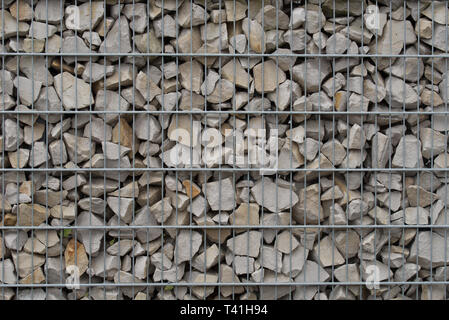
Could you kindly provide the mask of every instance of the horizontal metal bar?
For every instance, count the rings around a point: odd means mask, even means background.
[[[336,281],[322,282],[316,281],[318,282],[238,282],[182,282],[184,283],[176,282],[145,282],[141,283],[137,282],[133,283],[110,283],[106,282],[100,283],[79,283],[80,287],[148,287],[172,286],[175,287],[189,287],[191,286],[197,287],[228,286],[237,286],[241,287],[250,286],[295,286],[299,287],[304,286],[334,286],[339,285],[360,286],[364,286],[371,282],[360,281],[354,282],[340,282]],[[449,285],[449,280],[441,281],[412,281],[385,281],[379,282],[379,286],[398,285]],[[0,284],[0,288],[4,287],[17,288],[34,288],[57,287],[67,287],[67,284],[47,284],[44,283],[40,284]],[[278,274],[283,274],[279,272]]]
[[[63,57],[109,57],[107,56],[120,57],[231,57],[235,58],[244,57],[283,57],[326,58],[406,58],[449,58],[449,53],[433,54],[344,54],[304,53],[285,53],[281,54],[269,53],[200,53],[151,53],[132,52],[128,53],[100,53],[96,52],[88,53],[78,53],[74,52],[66,53],[57,53],[51,52],[45,53],[41,52],[37,53],[19,52],[1,52],[0,56],[40,56]]]
[[[134,225],[126,226],[50,226],[0,226],[0,230],[13,230],[15,231],[19,229],[30,230],[54,230],[58,231],[67,230],[99,230],[103,231],[118,230],[167,229],[186,229],[190,230],[199,229],[246,229],[250,230],[263,229],[281,229],[285,228],[292,229],[309,229],[313,228],[320,229],[420,229],[444,229],[449,228],[449,224],[439,225],[395,225],[391,224],[387,225],[323,225],[325,224],[318,225],[314,224],[306,225],[226,225],[223,224],[219,225],[168,225],[144,225],[138,226]]]
[[[120,111],[116,110],[107,111],[83,110],[42,110],[27,110],[19,111],[1,110],[0,114],[13,115],[28,115],[32,114],[37,115],[49,114],[58,115],[64,115],[85,114],[89,115],[96,114],[146,114],[150,115],[167,114],[191,114],[206,115],[210,114],[225,115],[260,115],[264,114],[271,115],[334,115],[338,116],[349,115],[409,115],[413,114],[424,115],[449,115],[449,109],[446,111],[422,111],[414,109],[403,111],[331,111],[279,111],[275,110],[253,111],[239,110],[235,111],[231,109],[229,111],[223,110],[157,110],[153,111],[139,110]]]
[[[278,172],[380,172],[444,172],[449,172],[449,168],[429,168],[425,167],[419,168],[283,168],[275,169],[259,167],[245,168],[222,167],[210,168],[201,167],[181,168],[169,167],[151,168],[147,167],[143,168],[80,168],[76,169],[72,168],[65,168],[53,167],[51,168],[0,168],[0,172],[62,172],[137,172],[151,172],[164,171],[193,172],[201,171],[220,172],[218,171],[227,172],[264,171]],[[89,163],[90,159],[85,162]]]

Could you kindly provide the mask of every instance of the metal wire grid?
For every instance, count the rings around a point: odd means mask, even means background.
[[[93,176],[102,175],[105,187],[107,173],[116,173],[120,179],[117,181],[119,198],[121,190],[120,178],[122,174],[130,174],[133,183],[140,179],[140,173],[146,174],[147,182],[145,187],[147,196],[147,206],[149,206],[149,200],[150,176],[170,172],[174,174],[177,179],[182,176],[188,177],[192,183],[194,174],[203,175],[206,182],[208,173],[217,175],[221,186],[222,176],[231,177],[235,188],[238,177],[245,177],[250,181],[253,173],[259,170],[259,168],[246,168],[220,165],[216,168],[201,167],[197,168],[173,168],[164,166],[163,160],[161,167],[150,167],[149,163],[144,167],[137,167],[134,156],[130,168],[122,168],[120,158],[118,168],[109,168],[105,165],[101,168],[92,167],[92,153],[89,161],[89,165],[83,168],[73,167],[66,168],[62,164],[51,168],[47,152],[45,165],[37,168],[29,168],[17,169],[6,167],[2,160],[2,189],[4,193],[6,183],[15,182],[18,187],[27,174],[31,183],[31,188],[34,189],[34,184],[41,176],[45,175],[46,205],[46,224],[39,226],[21,226],[19,220],[15,226],[0,225],[3,240],[6,232],[16,232],[18,236],[20,231],[24,230],[31,233],[30,237],[34,238],[37,230],[45,230],[48,242],[48,232],[53,230],[57,231],[60,237],[60,249],[59,258],[62,267],[64,263],[64,251],[63,244],[64,234],[71,231],[75,240],[75,252],[78,241],[79,231],[88,230],[91,238],[93,231],[103,231],[102,251],[105,256],[107,247],[107,232],[117,231],[117,240],[120,252],[120,244],[123,240],[122,231],[127,239],[128,237],[125,232],[131,232],[131,238],[135,241],[137,231],[147,230],[146,231],[162,229],[166,231],[161,233],[160,245],[163,253],[167,236],[166,232],[173,230],[177,236],[180,230],[190,230],[190,240],[193,230],[201,231],[203,239],[202,246],[206,250],[207,236],[206,231],[211,230],[217,230],[219,239],[222,231],[231,230],[231,236],[236,236],[235,227],[221,224],[221,218],[216,226],[207,225],[206,211],[204,217],[204,225],[195,224],[191,213],[189,216],[187,225],[144,225],[135,225],[135,208],[133,208],[132,221],[131,225],[122,225],[118,215],[118,225],[110,225],[103,214],[103,225],[94,225],[82,226],[77,223],[78,214],[76,214],[73,225],[64,225],[64,220],[60,218],[60,225],[54,224],[49,226],[48,183],[50,176],[57,177],[60,181],[60,204],[63,204],[63,192],[62,183],[67,174],[74,174],[76,181],[80,173],[88,176],[88,183],[92,183]],[[322,111],[320,105],[318,111],[294,111],[292,100],[293,94],[290,90],[290,106],[288,111],[275,110],[253,111],[236,110],[234,104],[231,110],[222,110],[222,104],[218,103],[218,110],[207,110],[207,96],[204,97],[204,110],[194,110],[192,100],[193,94],[190,90],[191,105],[189,110],[180,110],[178,100],[174,111],[162,110],[136,110],[135,99],[135,83],[132,83],[133,101],[131,105],[132,110],[111,110],[103,111],[93,110],[91,104],[86,111],[77,109],[69,111],[64,110],[61,97],[60,110],[49,110],[47,90],[47,110],[38,110],[32,102],[31,110],[1,110],[3,137],[5,136],[5,119],[16,119],[16,124],[19,129],[20,117],[30,116],[32,120],[31,128],[34,136],[34,119],[39,117],[45,120],[45,131],[44,140],[47,147],[49,143],[49,115],[59,115],[61,127],[63,120],[73,116],[75,135],[78,135],[79,128],[78,123],[80,117],[88,116],[91,125],[93,116],[104,116],[114,114],[118,115],[118,125],[120,133],[122,116],[126,116],[132,119],[133,137],[135,133],[135,117],[140,114],[157,115],[162,123],[172,115],[178,120],[178,115],[190,115],[190,126],[193,127],[193,119],[194,115],[203,117],[206,124],[208,117],[219,117],[219,132],[222,128],[222,116],[232,118],[235,127],[237,116],[244,117],[249,124],[251,116],[260,115],[264,121],[266,117],[274,117],[277,124],[281,116],[288,116],[289,129],[292,129],[293,116],[301,114],[313,116],[318,121],[319,135],[321,135],[321,128],[320,124],[324,121],[322,117],[331,117],[332,127],[330,131],[333,139],[335,139],[336,119],[345,118],[349,134],[349,116],[360,115],[360,125],[363,131],[364,116],[374,116],[374,123],[377,128],[378,116],[387,117],[388,121],[390,140],[391,139],[392,116],[401,116],[403,128],[405,127],[406,116],[417,115],[417,128],[419,133],[420,119],[419,115],[430,115],[432,129],[433,127],[433,115],[444,115],[447,122],[447,101],[444,102],[444,112],[432,111],[433,107],[428,111],[422,110],[418,102],[415,110],[406,110],[405,102],[402,111],[392,110],[391,105],[391,95],[389,98],[388,111],[378,109],[378,104],[374,103],[373,111]],[[120,66],[126,58],[128,63],[132,63],[133,80],[136,76],[136,59],[145,59],[146,74],[150,73],[151,59],[156,59],[161,62],[160,66],[163,76],[164,72],[164,65],[168,61],[175,61],[178,71],[180,58],[190,62],[192,72],[192,63],[195,57],[203,57],[206,62],[210,59],[218,59],[218,72],[221,78],[221,71],[222,61],[229,58],[234,61],[234,78],[235,76],[235,62],[237,58],[246,58],[249,66],[250,59],[259,58],[263,62],[270,58],[275,60],[277,68],[279,64],[279,58],[286,57],[293,57],[306,60],[316,58],[320,66],[323,59],[329,59],[334,67],[337,59],[347,59],[346,79],[348,83],[350,71],[349,59],[358,58],[363,65],[364,59],[372,59],[375,64],[377,73],[378,58],[389,58],[390,69],[393,58],[424,58],[432,60],[432,70],[434,57],[445,58],[446,68],[448,55],[447,44],[444,54],[435,54],[433,44],[430,53],[421,54],[420,46],[416,46],[419,53],[411,55],[405,54],[406,47],[404,42],[403,54],[376,54],[369,53],[353,54],[330,54],[322,53],[319,46],[318,53],[307,53],[307,39],[304,40],[305,53],[297,53],[290,49],[290,54],[261,54],[249,52],[249,39],[246,53],[224,53],[221,47],[222,41],[220,31],[218,53],[209,53],[206,45],[204,53],[192,52],[192,39],[190,45],[190,52],[179,52],[179,29],[176,27],[175,52],[150,53],[149,43],[147,43],[147,53],[141,53],[137,51],[134,39],[135,32],[132,28],[132,53],[115,52],[99,53],[94,52],[90,40],[89,47],[90,53],[77,53],[78,49],[77,42],[75,52],[53,53],[48,52],[48,33],[46,39],[45,53],[5,52],[1,52],[3,79],[5,75],[5,66],[8,58],[16,59],[16,67],[19,71],[19,60],[21,56],[45,57],[46,65],[50,66],[52,58],[58,61],[60,66],[59,73],[63,72],[64,62],[63,58],[69,56],[74,57],[75,71],[79,66],[79,58],[88,57],[91,64],[95,58],[103,59],[105,69],[103,83],[106,92],[106,74],[107,58],[117,57],[119,80],[121,75]],[[244,287],[246,292],[252,293],[257,287],[262,298],[264,290],[274,289],[273,298],[283,297],[289,299],[301,299],[299,295],[294,294],[293,289],[303,289],[304,299],[307,287],[318,287],[318,292],[339,286],[343,286],[347,294],[349,286],[357,286],[361,289],[359,298],[363,300],[362,288],[366,285],[364,281],[356,282],[339,282],[334,277],[334,266],[332,266],[331,279],[327,281],[322,281],[318,278],[314,281],[305,281],[306,269],[304,273],[304,281],[295,282],[291,281],[283,282],[278,280],[278,272],[274,272],[274,281],[253,282],[248,271],[246,276],[241,277],[241,281],[223,282],[219,281],[221,273],[221,266],[219,262],[217,269],[218,277],[216,282],[208,282],[204,272],[204,282],[194,282],[190,277],[188,281],[170,282],[166,281],[154,282],[148,277],[147,281],[142,282],[136,281],[134,266],[134,245],[131,256],[132,273],[133,277],[132,282],[120,282],[120,273],[118,273],[118,283],[108,281],[104,275],[101,282],[96,282],[90,274],[82,279],[79,290],[75,290],[73,295],[67,297],[74,299],[79,298],[86,294],[89,298],[94,288],[103,288],[102,292],[105,299],[107,298],[107,290],[114,289],[120,292],[125,287],[132,290],[132,296],[143,289],[149,298],[155,289],[160,290],[163,296],[169,286],[187,288],[188,295],[193,297],[192,290],[196,287],[215,287],[219,298],[224,287],[231,287],[233,292],[230,298],[236,298],[235,288]],[[379,225],[376,219],[374,225],[363,225],[363,215],[359,216],[362,223],[354,224],[347,223],[342,225],[334,224],[332,220],[328,225],[319,224],[295,224],[292,218],[292,207],[289,211],[289,223],[285,225],[264,225],[256,226],[248,224],[238,228],[250,230],[256,229],[262,232],[261,247],[263,251],[263,234],[265,230],[275,230],[275,241],[277,241],[279,230],[284,229],[289,230],[291,245],[293,234],[298,235],[298,232],[319,231],[317,239],[318,252],[320,252],[321,231],[326,230],[334,237],[336,231],[345,231],[347,242],[349,230],[372,229],[376,232],[388,232],[388,242],[387,246],[390,255],[391,246],[390,241],[392,230],[400,230],[403,238],[409,230],[414,230],[417,238],[423,228],[432,231],[439,228],[444,230],[444,238],[446,244],[447,234],[446,230],[449,226],[445,218],[444,225],[395,225],[391,224]],[[361,185],[360,189],[362,198],[364,189],[364,173],[374,174],[375,180],[380,168],[364,168],[362,163],[362,168],[307,168],[307,161],[303,167],[285,169],[281,171],[287,171],[288,175],[275,174],[275,182],[282,178],[289,181],[290,202],[294,191],[293,186],[294,182],[293,177],[294,173],[301,172],[307,173],[316,172],[318,182],[321,186],[322,173],[331,178],[333,186],[335,185],[336,175],[340,173],[347,176],[351,173],[360,173]],[[6,296],[7,290],[13,289],[17,296],[22,289],[30,289],[31,299],[39,288],[45,289],[45,297],[47,297],[50,290],[55,289],[61,292],[66,288],[64,276],[64,271],[61,271],[59,281],[55,282],[48,280],[48,273],[45,273],[45,282],[37,284],[22,284],[17,273],[17,282],[12,284],[0,281],[2,297]],[[423,281],[417,277],[406,281],[395,281],[390,275],[387,280],[382,282],[381,287],[389,293],[394,286],[400,285],[401,295],[405,296],[407,291],[415,291],[418,299],[418,285],[429,285],[432,293],[432,285],[447,285],[446,265],[444,265],[444,280],[433,280],[433,267],[430,268],[430,277],[428,281]],[[391,174],[396,173],[402,174],[402,182],[406,179],[407,173],[416,172],[439,172],[444,173],[444,177],[447,182],[447,168],[441,168],[427,168],[423,167],[413,168],[392,168],[391,163],[391,153],[390,151],[389,167],[380,170],[389,174],[390,191],[391,189]],[[161,44],[164,52],[164,44],[168,43],[164,37],[164,0],[160,0],[161,4],[162,30]],[[298,5],[304,6],[306,11],[310,1],[301,2],[295,1],[288,2],[290,13]],[[63,42],[63,19],[59,26],[60,43],[61,49]],[[165,181],[161,179],[160,191],[162,200],[165,194]],[[333,0],[333,32],[336,33],[335,17],[335,0]],[[212,2],[221,10],[225,8],[222,0]],[[347,27],[349,28],[350,17],[349,12],[350,1],[347,0]],[[162,99],[162,106],[164,99],[164,75],[161,79]],[[148,17],[150,9],[154,2],[147,0],[146,6]],[[176,92],[180,92],[179,79],[179,74],[176,74]],[[235,13],[234,9],[234,22],[226,24],[236,31]],[[224,243],[218,242],[219,252],[224,253]],[[306,174],[303,183],[304,189],[310,184]],[[163,156],[166,141],[162,138],[161,151]],[[4,196],[3,197],[2,221],[5,221]],[[77,85],[75,85],[75,91],[76,107],[78,104]],[[364,26],[362,22],[362,48],[364,44]],[[33,192],[30,200],[32,204],[37,203]],[[375,185],[374,190],[374,201],[377,202],[377,189]],[[254,1],[247,1],[249,13]],[[104,41],[106,41],[107,26],[104,23]],[[60,5],[61,15],[64,11],[64,4],[61,0]],[[119,14],[117,19],[120,27],[123,17]],[[249,74],[251,69],[247,66],[248,80],[248,87],[250,86]],[[192,260],[186,272],[192,273]],[[406,1],[404,0],[404,25],[406,14]],[[448,15],[446,3],[446,34],[448,29],[447,27]],[[122,88],[120,80],[117,89],[120,95]],[[204,5],[207,13],[207,7],[211,2],[205,0]],[[280,9],[278,1],[274,1],[278,13]],[[205,18],[205,37],[207,40],[207,23]],[[204,75],[207,75],[208,69],[205,62],[204,67]],[[75,185],[75,195],[79,191],[81,186]],[[90,193],[90,211],[92,211],[92,193]],[[6,156],[4,148],[2,148],[2,159],[4,160]],[[361,1],[362,12],[365,12],[365,3]],[[404,203],[405,193],[405,187],[402,191],[402,200]],[[125,3],[134,5],[138,2],[133,0]],[[6,47],[5,37],[2,37],[2,46]],[[6,8],[5,0],[1,0],[2,8]],[[261,0],[262,8],[269,0]],[[92,125],[90,127],[90,142],[92,142]],[[307,132],[307,117],[305,117],[304,126]],[[2,92],[3,106],[5,102],[5,92]],[[79,199],[75,197],[74,201],[76,209]],[[32,253],[31,258],[31,266],[36,255]],[[150,25],[147,23],[146,32],[150,33]],[[72,3],[76,6],[82,2],[76,0]],[[220,16],[220,28],[225,25]],[[279,49],[278,37],[276,37],[276,49]],[[132,150],[133,154],[136,147],[133,139]],[[102,196],[106,199],[107,195],[106,187]],[[178,210],[176,206],[176,222],[178,224]],[[374,237],[374,249],[377,245],[377,237]],[[47,246],[45,254],[45,259],[49,258]],[[444,210],[447,211],[447,202],[445,197]],[[307,79],[304,90],[307,98]],[[262,29],[264,29],[264,15],[262,15]],[[17,45],[20,41],[17,31],[16,39]],[[61,133],[60,138],[62,152],[63,139]],[[17,105],[20,105],[20,98],[17,94]],[[261,211],[261,222],[264,217],[264,210]],[[93,99],[92,88],[92,81],[90,81],[91,95]],[[178,8],[175,12],[176,22],[178,17]],[[4,14],[2,9],[2,22],[5,23]],[[389,14],[391,19],[392,8],[390,4]],[[17,23],[19,23],[18,14],[19,6],[17,6]],[[332,75],[335,80],[335,71],[332,67]],[[89,267],[92,262],[92,258],[89,254]],[[77,145],[75,145],[75,159],[77,156]],[[349,191],[348,177],[345,184]],[[418,0],[418,17],[420,8],[420,1]],[[107,17],[105,10],[103,18],[105,22]],[[322,154],[319,145],[318,158]],[[31,6],[34,7],[35,0],[31,0]],[[47,17],[48,15],[48,0],[45,0],[47,7]],[[146,256],[150,257],[149,250],[146,250]],[[376,297],[376,289],[373,289],[373,296]],[[189,31],[192,32],[193,27],[191,22]],[[164,137],[164,126],[162,126],[162,137]],[[364,237],[361,232],[360,237],[361,243]],[[346,256],[346,267],[350,261]],[[279,99],[279,92],[276,88],[277,99]],[[325,0],[318,0],[319,6]],[[32,37],[32,47],[34,52],[34,41]],[[248,88],[248,103],[250,99],[250,93]],[[133,196],[139,191],[133,189]],[[287,295],[283,290],[289,287]],[[236,0],[232,0],[235,10]],[[407,59],[403,59],[405,69]],[[290,153],[290,163],[292,163],[292,153]],[[19,193],[17,193],[17,203],[19,203]],[[3,267],[6,260],[2,256]],[[435,27],[432,22],[432,35]],[[318,94],[321,100],[321,87]],[[106,124],[103,131],[106,137]],[[119,258],[119,271],[122,263]],[[364,98],[362,85],[362,104]],[[445,182],[445,188],[447,196],[447,183]],[[262,92],[261,96],[263,99],[266,94]],[[277,190],[276,200],[279,192],[286,192]],[[106,213],[106,202],[104,202],[104,209]],[[402,242],[402,251],[406,245]],[[49,23],[47,19],[46,24],[48,30]],[[275,31],[279,34],[278,25]],[[176,186],[176,197],[179,191]],[[336,202],[333,196],[332,205]],[[306,65],[305,75],[307,75],[307,63]],[[292,74],[292,66],[290,66],[290,74]],[[292,262],[290,255],[290,271]],[[109,2],[104,1],[104,7]],[[179,7],[177,0],[175,8]],[[377,34],[375,36],[377,49]],[[31,90],[34,96],[34,86]],[[189,158],[192,162],[192,152]],[[347,276],[350,270],[346,268]],[[278,80],[279,74],[274,75]],[[432,2],[432,9],[436,5]],[[304,261],[308,258],[304,254]],[[4,280],[4,273],[0,278]],[[336,100],[333,96],[333,105]],[[447,141],[447,132],[444,133]],[[194,139],[191,133],[190,140]],[[249,256],[246,257],[249,265]],[[119,46],[121,40],[118,36]],[[377,93],[377,80],[376,82],[376,95]],[[418,89],[421,84],[417,82]],[[192,198],[190,198],[190,206],[192,203]],[[119,0],[119,5],[124,2]],[[92,6],[92,0],[88,1]],[[74,35],[78,35],[77,29]],[[264,68],[262,63],[262,75]],[[419,63],[417,72],[419,75]],[[34,81],[34,69],[32,79]],[[191,71],[191,83],[193,76]],[[33,152],[29,156],[34,157]],[[389,214],[393,213],[389,208]],[[221,210],[217,213],[221,216]],[[377,0],[372,3],[378,4]],[[234,80],[234,91],[236,90]],[[444,151],[447,152],[447,145]],[[218,193],[221,199],[221,192]],[[390,267],[390,260],[387,265]],[[192,15],[192,5],[190,11]],[[419,183],[419,173],[417,177]],[[18,254],[17,259],[21,259]],[[92,24],[90,29],[92,33]],[[404,30],[404,39],[406,34]],[[34,139],[31,148],[34,145]],[[335,149],[333,153],[335,158]],[[106,260],[104,264],[106,269]]]

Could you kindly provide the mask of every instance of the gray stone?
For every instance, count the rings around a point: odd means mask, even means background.
[[[115,22],[111,29],[108,33],[105,40],[101,45],[99,49],[99,53],[127,53],[132,51],[129,25],[125,16],[120,16]],[[110,61],[116,61],[120,57],[115,57],[109,56]]]
[[[391,108],[401,108],[405,107],[407,109],[417,108],[417,104],[419,100],[419,97],[416,91],[408,84],[401,79],[394,77],[389,77],[386,81],[385,87],[387,100],[390,101],[391,96]]]
[[[417,233],[415,240],[412,245],[410,250],[410,254],[407,260],[413,263],[417,262],[422,268],[429,269],[430,267],[435,268],[447,264],[448,251],[449,246],[445,238],[433,232],[427,231]]]
[[[229,250],[235,254],[235,255],[248,256],[255,258],[259,257],[259,252],[261,244],[261,238],[262,236],[260,232],[256,231],[249,231],[242,234],[228,239],[226,244]]]
[[[394,167],[417,168],[423,167],[423,161],[421,151],[421,144],[419,140],[415,136],[411,135],[407,135],[402,137],[396,149],[395,155],[392,160],[392,164]]]
[[[284,191],[282,187],[277,186],[271,179],[267,178],[263,178],[257,182],[255,186],[251,188],[251,193],[254,198],[259,205],[264,207],[272,212],[278,212],[294,206],[299,200],[298,196],[293,192],[290,199],[290,193]]]
[[[335,33],[328,38],[326,42],[326,53],[329,54],[343,54],[349,47],[349,45],[350,41],[348,37],[340,33]]]
[[[33,146],[30,154],[29,163],[30,167],[38,167],[42,164],[47,162],[50,158],[50,156],[47,150],[47,147],[44,142],[35,142]]]
[[[37,21],[44,22],[48,21],[48,23],[54,24],[58,24],[63,18],[64,12],[61,8],[61,2],[57,0],[41,0],[37,2],[37,3],[34,9],[34,17]],[[62,5],[64,8],[64,3]]]
[[[407,44],[412,44],[416,42],[416,36],[412,24],[407,19],[405,22],[401,21],[392,20],[388,20],[383,31],[383,35],[375,44],[373,43],[370,47],[370,52],[380,54],[399,54],[404,47],[404,43]]]
[[[4,259],[0,265],[0,274],[2,274],[2,283],[7,284],[15,284],[17,280],[17,276],[15,270],[13,262],[9,259]]]
[[[317,92],[322,82],[331,72],[331,67],[328,61],[324,59],[314,58],[316,59],[308,59],[306,63],[299,64],[293,67],[293,79],[298,82],[304,89],[307,93],[313,92]]]
[[[24,73],[27,78],[32,80],[41,82],[45,86],[51,86],[53,83],[53,75],[49,72],[47,64],[50,62],[46,62],[46,57],[39,57],[23,56],[20,58],[20,62],[19,69]]]
[[[60,99],[62,99],[62,104],[66,110],[81,109],[85,108],[92,105],[95,102],[92,94],[91,93],[89,84],[88,84],[81,79],[75,77],[68,72],[64,72],[59,74],[54,77],[54,86],[57,93]]]
[[[290,47],[292,51],[303,51],[305,48],[305,44],[309,42],[310,38],[310,36],[303,29],[299,29],[297,30],[290,30],[286,31],[283,35],[283,40],[290,45]]]
[[[104,79],[105,76],[108,77],[112,75],[114,73],[115,67],[111,65],[107,65],[107,66],[96,63],[94,63],[88,62],[85,67],[84,71],[82,75],[83,80],[88,83],[93,82],[91,83]]]
[[[220,256],[218,246],[215,244],[213,244],[203,252],[196,257],[192,263],[193,267],[202,272],[205,272],[217,264]]]
[[[69,159],[75,163],[79,163],[87,160],[91,158],[95,149],[95,143],[86,138],[76,136],[66,132],[63,135],[63,137],[69,158]]]
[[[156,37],[160,38],[163,36],[167,38],[175,38],[176,36],[176,23],[174,19],[169,15],[165,15],[159,19],[158,19],[153,22],[153,25],[155,32]]]
[[[124,98],[120,96],[117,92],[109,90],[103,91],[105,90],[99,90],[95,98],[95,111],[110,111],[114,112],[121,111],[126,111],[129,109],[130,105]],[[119,113],[108,113],[104,114],[102,113],[98,115],[101,117],[109,124],[116,121],[119,117]]]
[[[422,149],[422,154],[424,158],[428,159],[436,156],[444,152],[447,145],[447,137],[439,132],[430,128],[420,128],[420,138]]]
[[[187,230],[183,230],[178,233],[176,238],[175,253],[175,263],[178,265],[186,261],[190,261],[193,257],[198,251],[201,245],[203,240],[203,236],[199,233],[195,231]]]
[[[205,194],[209,204],[212,210],[232,210],[236,207],[235,200],[235,190],[230,178],[222,180],[211,182],[203,185],[203,193]]]
[[[374,135],[372,145],[372,152],[371,156],[372,160],[372,168],[384,168],[390,157],[390,153],[392,152],[392,148],[389,137],[379,132]]]
[[[108,197],[107,200],[108,205],[115,214],[120,217],[120,219],[126,223],[130,223],[132,220],[134,205],[134,199],[113,197]]]
[[[28,106],[32,105],[37,99],[39,95],[41,89],[42,83],[39,81],[34,81],[22,76],[19,76],[14,79],[14,86],[17,88],[18,94],[20,98],[20,102],[25,105]]]
[[[84,3],[78,7],[79,11],[80,20],[79,21],[79,25],[74,24],[69,22],[70,16],[66,16],[66,26],[68,29],[72,29],[72,25],[75,27],[74,30],[82,31],[94,29],[100,22],[104,15],[105,7],[103,2],[99,1],[88,3]]]
[[[98,229],[96,230],[81,229],[77,231],[79,241],[84,245],[87,254],[91,256],[95,256],[99,253],[102,248],[103,231]],[[104,221],[94,214],[85,211],[78,215],[77,220],[77,224],[80,226],[94,226],[98,227],[100,226],[104,226]]]
[[[145,3],[135,3],[133,4],[128,4],[124,6],[123,13],[128,19],[130,22],[129,24],[131,29],[138,33],[144,33],[147,27],[148,22],[147,21],[147,9]]]
[[[408,198],[409,204],[414,207],[418,206],[423,207],[425,207],[431,204],[439,198],[437,194],[427,191],[423,188],[419,186],[415,185],[409,185],[406,190]]]
[[[23,129],[19,127],[17,122],[11,119],[5,119],[4,124],[4,130],[5,134],[4,139],[4,150],[7,151],[15,151],[23,142]]]

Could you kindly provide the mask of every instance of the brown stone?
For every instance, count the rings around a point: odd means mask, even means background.
[[[133,144],[133,130],[132,128],[125,119],[121,118],[120,120],[113,129],[112,134],[112,142],[116,143],[120,143],[120,145],[131,149],[130,156],[131,158],[136,153],[139,148],[139,144],[138,139],[134,139],[134,147]]]
[[[235,225],[259,225],[259,205],[254,203],[242,203],[235,211],[230,217],[230,224]]]
[[[37,268],[31,273],[22,279],[20,280],[20,284],[39,284],[45,282],[45,278],[46,279],[41,267],[40,267],[38,268]]]
[[[88,258],[85,249],[84,245],[76,241],[76,249],[75,246],[75,239],[71,239],[68,243],[66,247],[65,254],[64,252],[66,268],[69,266],[77,266],[79,269],[79,277],[87,270],[88,264]]]
[[[41,205],[37,204],[25,204],[23,203],[18,206],[17,221],[20,226],[38,226],[45,221],[46,221],[47,211],[45,207]]]
[[[182,183],[186,190],[186,193],[189,198],[191,197],[192,199],[196,197],[201,193],[201,189],[194,183],[189,180],[184,180]]]
[[[17,222],[17,216],[7,213],[9,214],[5,214],[4,219],[4,226],[15,226]]]
[[[9,7],[11,14],[14,18],[15,19],[17,19],[17,12],[18,14],[18,20],[21,21],[29,21],[32,19],[33,15],[33,10],[27,2],[23,0],[19,0],[15,2]]]

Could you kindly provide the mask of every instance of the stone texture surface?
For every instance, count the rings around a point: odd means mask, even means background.
[[[0,225],[5,227],[0,237],[0,299],[149,299],[290,299],[305,300],[446,299],[445,275],[449,257],[447,236],[447,171],[449,166],[447,104],[448,100],[446,10],[445,1],[373,1],[339,0],[279,1],[271,0],[201,1],[193,0],[107,1],[5,0],[0,11],[1,51],[6,53],[0,67],[1,151]],[[51,288],[70,279],[75,274],[83,285],[75,291],[67,287]],[[260,285],[264,282],[280,282],[293,285]],[[236,283],[218,287],[217,283]]]

